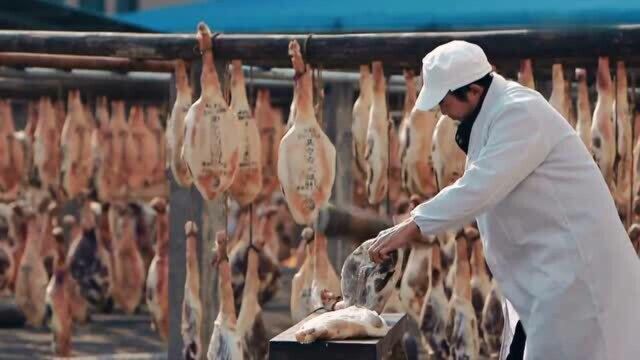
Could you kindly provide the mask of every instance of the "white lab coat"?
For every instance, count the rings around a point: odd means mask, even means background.
[[[596,164],[576,133],[539,93],[495,75],[472,130],[464,175],[456,182],[413,210],[412,217],[424,234],[437,234],[447,229],[456,228],[476,219],[482,239],[487,263],[505,295],[519,316],[527,335],[525,360],[577,359],[581,360],[622,359],[640,359],[640,263],[617,213],[612,197]]]

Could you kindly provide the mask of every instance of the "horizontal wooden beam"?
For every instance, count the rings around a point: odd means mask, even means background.
[[[135,71],[158,72],[174,72],[174,62],[166,60],[141,60],[125,58],[94,56],[66,55],[59,55],[28,53],[22,53],[0,52],[0,66],[23,67],[41,67],[70,70],[73,69],[83,69],[106,70],[121,72]]]
[[[467,40],[481,45],[491,61],[500,67],[507,63],[512,68],[520,58],[533,58],[540,62],[570,61],[576,65],[590,65],[597,56],[604,55],[622,59],[637,58],[640,54],[640,24],[599,28],[586,27],[577,29],[509,30],[466,32],[440,32],[318,35],[238,34],[219,34],[213,38],[214,51],[219,60],[241,59],[246,64],[280,67],[290,67],[290,61],[287,52],[287,44],[292,38],[300,41],[305,59],[313,65],[321,65],[325,68],[353,68],[360,64],[378,60],[395,67],[417,67],[425,54],[437,46],[454,39]],[[90,33],[80,32],[13,31],[0,31],[0,49],[11,52],[20,52],[119,57],[138,59],[191,59],[199,56],[196,46],[195,34]]]
[[[113,99],[149,103],[160,103],[169,100],[169,80],[162,79],[138,78],[119,75],[96,75],[69,73],[49,73],[3,70],[0,74],[0,98],[31,99],[45,96],[66,98],[67,90],[78,89],[85,98],[91,99],[97,96],[103,95]]]

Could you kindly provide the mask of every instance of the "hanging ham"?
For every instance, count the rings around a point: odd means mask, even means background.
[[[232,64],[231,87],[231,110],[236,116],[238,120],[239,134],[239,147],[240,157],[239,168],[235,178],[229,189],[231,195],[241,206],[245,206],[252,202],[260,192],[262,185],[262,175],[260,133],[253,116],[247,98],[241,60],[234,60]]]
[[[200,298],[200,281],[197,244],[197,227],[194,222],[190,221],[185,224],[186,246],[186,273],[182,308],[181,331],[184,346],[183,353],[184,360],[199,360],[202,352],[201,338],[202,322],[202,306]]]
[[[192,179],[188,171],[186,164],[181,156],[182,148],[184,141],[185,117],[192,103],[192,94],[187,75],[185,64],[183,60],[176,60],[174,74],[176,85],[176,99],[170,116],[167,123],[166,131],[168,160],[174,179],[179,186],[188,187],[192,185]]]
[[[591,105],[589,99],[589,93],[587,83],[587,74],[586,69],[577,68],[575,72],[577,83],[578,81],[577,90],[577,119],[576,130],[588,150],[591,151],[591,134],[592,118]]]
[[[136,309],[142,299],[145,277],[144,263],[136,242],[135,221],[133,210],[128,206],[117,204],[113,204],[109,210],[109,215],[110,229],[114,239],[114,280],[113,294],[114,300],[122,309],[127,314],[132,314]]]
[[[45,226],[45,222],[49,220],[47,216],[42,214],[35,214],[31,213],[26,215],[25,219],[26,225],[26,247],[18,268],[15,289],[15,302],[25,315],[27,324],[33,327],[39,327],[43,325],[43,321],[45,317],[45,297],[48,278],[40,253],[43,233],[42,232]]]
[[[326,238],[321,234],[315,234],[310,228],[306,228],[302,234],[302,241],[306,242],[307,250],[307,255],[300,269],[294,276],[292,281],[291,302],[291,311],[293,322],[299,322],[316,309],[323,307],[322,295],[323,291],[328,290],[335,296],[339,296],[341,292],[341,287],[340,280],[337,275],[328,258]]]
[[[449,312],[446,330],[449,342],[451,345],[451,352],[454,359],[479,359],[480,344],[478,332],[478,323],[472,303],[472,294],[470,281],[471,273],[469,262],[469,256],[467,238],[461,230],[456,239],[456,261],[455,284],[449,307]]]
[[[147,106],[146,126],[151,134],[156,150],[156,157],[145,160],[153,163],[153,166],[149,176],[148,182],[152,185],[164,183],[166,178],[165,174],[166,156],[167,149],[165,136],[164,135],[164,130],[160,121],[158,110],[157,106]]]
[[[522,85],[535,90],[535,83],[533,74],[532,65],[531,59],[524,59],[520,61],[520,69],[518,73],[518,82]]]
[[[317,216],[319,209],[328,203],[335,177],[335,169],[336,153],[333,145],[317,123],[312,102],[313,98],[310,67],[304,64],[300,51],[299,44],[294,40],[289,45],[289,52],[296,75],[295,85],[298,91],[296,112],[293,125],[280,142],[278,161],[278,177],[289,208],[297,224],[312,224]]]
[[[182,155],[194,180],[196,187],[206,200],[212,200],[230,187],[236,175],[239,166],[240,156],[239,145],[241,141],[239,134],[237,117],[229,108],[223,96],[217,74],[214,66],[211,35],[210,29],[203,23],[199,23],[197,37],[202,57],[201,96],[191,107],[185,118],[185,136]]]
[[[614,126],[612,117],[613,115],[613,87],[611,77],[609,70],[609,59],[605,56],[598,59],[597,82],[597,92],[598,96],[594,111],[591,131],[592,143],[591,149],[595,160],[599,167],[607,184],[612,192],[614,189],[614,163],[616,154]]]
[[[34,162],[42,187],[46,189],[56,189],[60,182],[61,156],[60,138],[61,134],[56,125],[55,117],[51,100],[47,97],[42,97],[39,102],[38,119],[34,135]]]
[[[270,98],[270,94],[268,89],[259,89],[257,95],[254,115],[259,130],[261,149],[262,181],[263,181],[259,198],[264,199],[271,196],[278,187],[279,183],[277,176],[278,152],[279,143],[284,133],[282,114],[275,109],[271,107]]]
[[[91,131],[92,126],[89,119],[87,119],[85,110],[81,101],[79,90],[72,90],[68,92],[68,111],[63,128],[61,136],[62,158],[62,180],[63,188],[69,198],[74,198],[84,190],[88,189],[89,182],[93,171],[93,153],[91,147]]]
[[[446,330],[447,326],[449,304],[444,289],[444,274],[441,262],[441,252],[439,242],[435,242],[431,248],[431,263],[429,269],[430,285],[424,299],[418,322],[421,334],[428,344],[430,352],[437,358],[448,358],[450,351]]]
[[[457,145],[454,140],[459,122],[453,120],[449,117],[443,114],[438,121],[434,130],[433,137],[432,152],[433,166],[436,176],[437,185],[440,190],[456,181],[463,173],[466,160],[466,155]]]
[[[364,181],[366,177],[366,163],[365,154],[367,142],[367,132],[369,121],[370,112],[373,95],[373,82],[369,65],[360,65],[359,95],[354,104],[352,112],[353,156],[356,167],[355,176]]]
[[[487,347],[487,352],[491,357],[500,352],[502,339],[502,334],[504,326],[504,320],[502,306],[503,301],[502,296],[495,279],[491,280],[491,287],[483,308],[482,315],[481,326],[483,333],[484,341]]]
[[[134,171],[131,175],[127,170],[127,157],[133,155],[129,153],[128,147],[130,134],[129,127],[125,118],[125,105],[123,101],[111,101],[112,109],[110,126],[113,142],[110,154],[105,162],[106,169],[104,170],[111,172],[113,184],[112,194],[115,198],[120,199],[126,195],[129,176],[138,176],[139,170]]]
[[[617,60],[616,73],[616,94],[613,109],[617,126],[617,151],[615,164],[616,178],[615,197],[617,208],[623,223],[627,224],[631,214],[631,174],[633,162],[632,154],[633,150],[632,138],[631,115],[627,92],[628,88],[627,75],[624,62]]]
[[[0,200],[6,202],[15,200],[17,197],[28,170],[28,163],[24,146],[24,142],[21,141],[15,131],[15,127],[12,112],[11,103],[6,100],[0,100]]]
[[[237,332],[237,319],[234,307],[233,294],[231,286],[231,271],[227,254],[227,241],[224,231],[216,232],[216,245],[213,256],[213,263],[217,267],[218,281],[219,312],[214,323],[214,329],[210,341],[207,353],[207,360],[235,360],[243,358],[240,338]]]
[[[169,222],[168,205],[164,199],[160,198],[153,198],[151,205],[156,213],[156,244],[155,255],[152,261],[147,274],[146,285],[146,302],[152,316],[154,326],[163,341],[167,342],[169,333]]]
[[[57,356],[66,357],[70,356],[71,352],[71,334],[73,322],[73,308],[72,295],[71,291],[74,284],[65,261],[64,240],[62,237],[62,228],[55,228],[57,238],[62,241],[57,242],[58,261],[55,267],[53,275],[46,289],[46,304],[47,310],[51,315],[50,326],[53,333],[53,341],[52,345],[53,351]]]
[[[389,123],[386,101],[386,85],[381,62],[377,61],[372,64],[373,71],[374,93],[371,107],[368,127],[367,132],[367,144],[365,152],[365,157],[367,165],[367,175],[366,186],[369,203],[373,205],[379,204],[387,194],[389,169],[389,141],[390,121]]]
[[[154,139],[153,134],[145,124],[143,111],[140,106],[135,105],[130,108],[129,124],[129,134],[126,141],[125,166],[126,173],[128,174],[128,185],[131,190],[139,190],[146,186],[150,185],[155,167],[158,157],[158,146]]]
[[[563,69],[562,64],[557,63],[552,65],[552,91],[549,100],[549,102],[568,122],[569,120],[567,109],[566,98],[566,86],[563,73]],[[575,124],[571,124],[571,125],[575,127]]]

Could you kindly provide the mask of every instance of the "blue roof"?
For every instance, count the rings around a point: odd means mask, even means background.
[[[306,0],[211,0],[184,5],[167,7],[118,15],[119,19],[160,32],[195,32],[198,21],[205,21],[214,31],[238,33],[310,33],[395,32],[473,30],[511,28],[529,28],[601,26],[640,23],[640,0],[591,0],[569,1],[547,0],[522,1],[506,0],[456,0],[439,2],[424,0],[326,0],[313,2]]]

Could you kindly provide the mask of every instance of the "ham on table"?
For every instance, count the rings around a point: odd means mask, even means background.
[[[390,164],[389,132],[391,128],[390,122],[388,116],[386,100],[386,85],[381,62],[377,61],[372,64],[373,74],[374,90],[367,133],[367,144],[365,152],[365,157],[367,165],[367,175],[366,186],[369,203],[373,205],[379,204],[387,194],[387,190],[389,185],[389,169]]]
[[[202,306],[200,298],[200,279],[198,259],[197,240],[197,227],[194,222],[190,221],[185,224],[186,246],[186,273],[182,308],[181,331],[184,346],[183,353],[184,360],[199,360],[202,352],[201,338],[202,322]]]
[[[51,100],[47,97],[40,98],[37,124],[34,135],[34,163],[37,169],[39,178],[43,188],[49,189],[51,188],[56,189],[60,183],[61,155],[60,138],[61,134],[56,124],[55,117]]]
[[[68,110],[61,136],[63,187],[66,193],[70,198],[74,198],[84,190],[88,189],[90,179],[93,172],[93,153],[91,147],[91,140],[92,125],[90,121],[86,116],[87,115],[80,98],[80,93],[76,90],[72,90],[68,92]]]
[[[262,187],[262,174],[260,133],[255,120],[251,112],[246,93],[244,77],[240,60],[234,60],[232,64],[231,87],[231,111],[235,113],[239,122],[240,142],[239,146],[240,156],[239,168],[235,178],[229,189],[231,196],[238,202],[240,206],[245,206],[252,202],[258,195]]]
[[[591,149],[594,159],[599,167],[606,182],[612,192],[615,186],[614,181],[614,164],[616,152],[615,143],[615,137],[613,121],[613,87],[609,67],[609,59],[601,56],[598,60],[597,81],[597,100],[594,111],[591,131],[592,143]]]
[[[236,116],[229,108],[223,96],[218,77],[214,66],[211,33],[209,29],[204,23],[199,23],[197,37],[202,55],[201,96],[190,108],[185,119],[185,136],[182,151],[182,155],[194,180],[196,187],[206,200],[212,200],[230,187],[235,177],[239,167],[240,153],[239,145],[240,141],[238,121]]]
[[[20,139],[19,134],[16,134],[12,112],[11,103],[6,100],[0,100],[0,201],[12,201],[16,199],[27,174],[28,166],[27,152],[25,148],[26,141]]]
[[[387,334],[389,328],[382,317],[375,312],[364,307],[354,305],[338,310],[325,313],[311,319],[304,323],[300,329],[295,334],[296,340],[304,344],[311,343],[317,340],[336,340],[353,338],[372,337],[381,337]]]
[[[218,281],[219,312],[214,323],[214,329],[209,344],[207,355],[207,360],[232,360],[243,359],[243,355],[240,336],[237,331],[237,318],[234,306],[233,291],[231,285],[231,271],[227,254],[227,241],[224,231],[216,232],[216,245],[213,256],[213,263],[217,267]]]
[[[289,52],[296,75],[295,85],[298,93],[296,100],[297,104],[293,125],[281,140],[279,149],[278,162],[278,176],[284,195],[294,219],[299,224],[308,225],[313,223],[320,208],[328,202],[335,178],[335,171],[336,153],[335,148],[317,122],[312,102],[313,98],[311,72],[310,67],[304,64],[300,51],[300,45],[294,40],[289,45]]]
[[[592,117],[591,106],[589,98],[589,93],[587,83],[587,74],[586,69],[576,68],[575,75],[578,83],[577,88],[577,119],[576,130],[588,150],[591,151],[591,135]]]
[[[188,80],[185,64],[183,60],[176,60],[174,72],[176,84],[176,99],[170,116],[167,123],[166,134],[168,159],[173,176],[178,185],[185,187],[191,186],[192,180],[181,154],[184,139],[185,119],[187,113],[192,103],[192,92]]]

